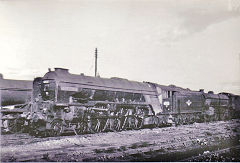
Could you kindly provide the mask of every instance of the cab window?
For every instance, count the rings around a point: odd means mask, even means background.
[[[43,80],[42,85],[42,89],[41,93],[43,98],[43,100],[54,100],[55,96],[55,89],[56,85],[54,81],[55,80]]]

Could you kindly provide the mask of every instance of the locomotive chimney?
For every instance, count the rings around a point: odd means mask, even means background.
[[[68,73],[68,69],[60,68],[55,68],[55,72],[60,73]]]
[[[214,92],[213,91],[209,91],[208,94],[214,94]]]
[[[203,92],[204,94],[204,89],[200,89],[199,92]]]

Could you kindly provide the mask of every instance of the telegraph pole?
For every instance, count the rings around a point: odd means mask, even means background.
[[[2,109],[2,88],[0,86],[0,109]],[[3,78],[3,76],[0,72],[0,80],[4,79]]]
[[[2,109],[2,91],[0,87],[0,109]]]
[[[97,75],[97,52],[98,52],[96,47],[95,50],[95,78]]]

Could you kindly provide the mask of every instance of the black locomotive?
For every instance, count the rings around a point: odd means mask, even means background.
[[[31,95],[32,95],[33,82],[32,81],[22,80],[16,80],[4,79],[1,73],[0,75],[0,124],[2,132],[2,133],[7,132],[15,132],[20,131],[22,127],[18,125],[20,123],[18,123],[22,114],[29,111],[28,108],[30,108]],[[24,118],[22,118],[23,120],[24,122]]]
[[[173,125],[187,124],[197,122],[201,122],[223,120],[233,118],[233,114],[237,119],[239,116],[240,96],[227,93],[215,94],[211,92],[206,93],[202,90],[198,91],[194,91],[177,87],[173,85],[165,86],[153,83],[147,82],[142,83],[120,78],[112,78],[108,79],[104,78],[86,76],[83,74],[78,75],[70,74],[67,69],[59,68],[55,68],[55,71],[50,71],[41,78],[36,78],[33,83],[33,94],[31,112],[31,134],[47,136],[57,136],[68,131],[72,131],[77,134],[110,131],[119,131],[129,129],[138,129],[146,127],[155,127]]]

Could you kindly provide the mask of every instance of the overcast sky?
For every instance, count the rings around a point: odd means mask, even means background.
[[[94,51],[96,46],[99,51],[98,69],[101,77],[120,77],[138,81],[148,81],[166,85],[172,84],[196,90],[201,88],[218,92],[225,91],[240,94],[240,1],[236,0],[100,0],[7,0],[0,0],[0,71],[4,76],[4,78],[33,80],[34,77],[42,76],[46,73],[48,68],[61,67],[68,68],[71,73],[79,74],[94,75]]]

